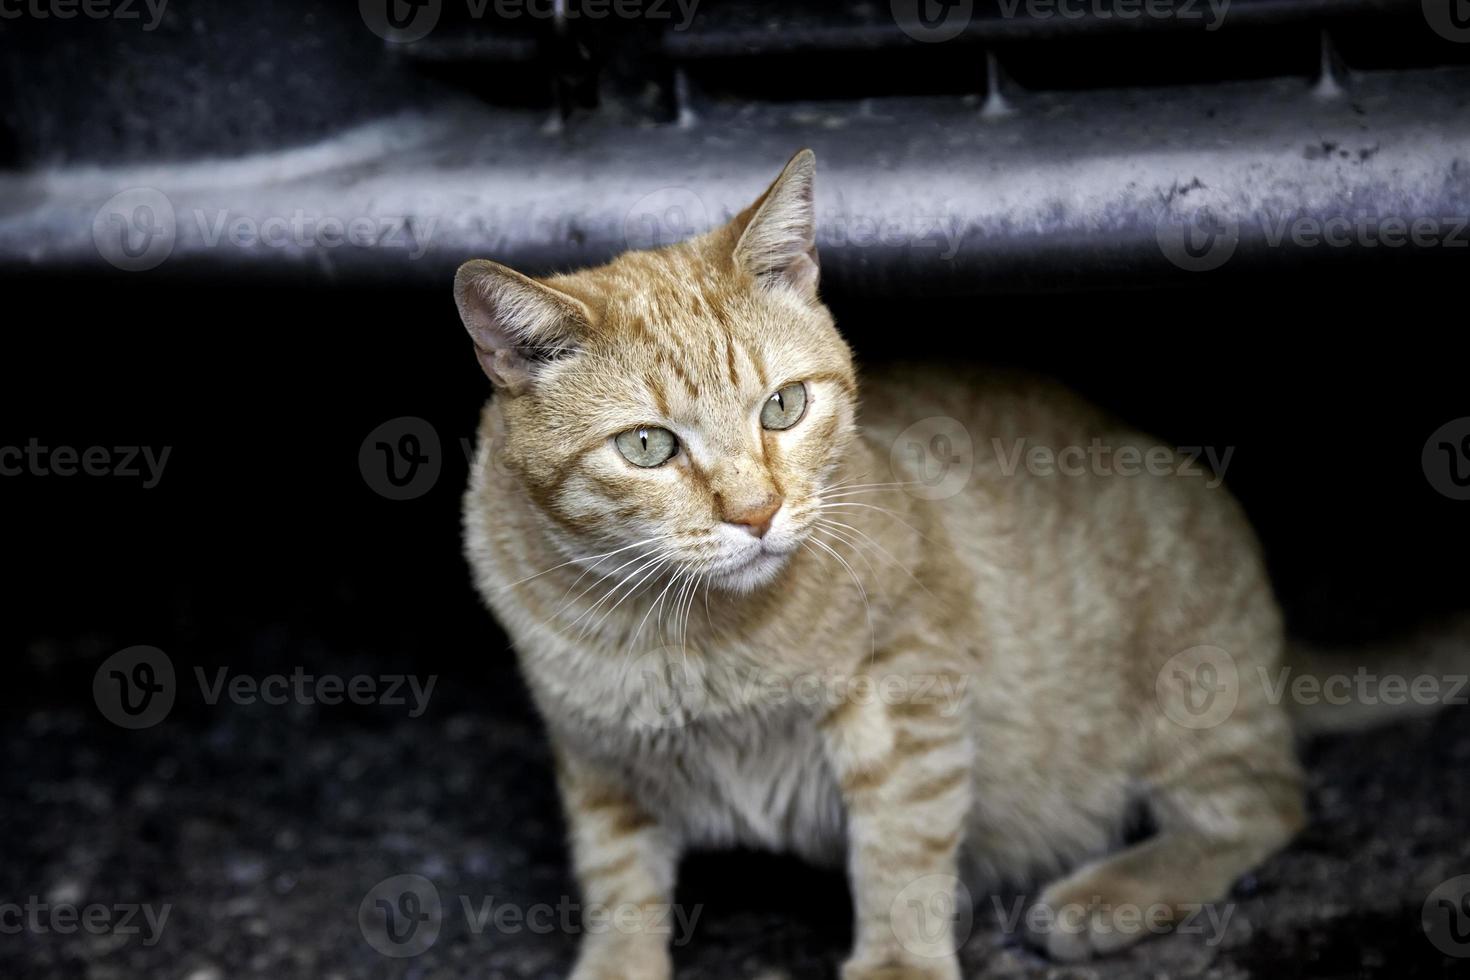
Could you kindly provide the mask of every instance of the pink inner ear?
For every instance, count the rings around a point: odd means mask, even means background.
[[[495,385],[518,391],[529,383],[539,363],[554,359],[548,349],[574,346],[576,331],[587,324],[587,310],[579,301],[502,266],[487,262],[467,263],[456,276],[456,300],[463,321],[474,342],[482,369]]]
[[[786,282],[803,293],[814,294],[819,276],[819,267],[816,256],[813,180],[813,159],[808,151],[796,156],[764,196],[741,236],[735,250],[735,260],[748,272],[761,280]]]
[[[783,273],[785,280],[799,291],[805,293],[815,293],[819,276],[819,265],[816,255],[815,246],[810,252],[801,254],[794,258],[785,269]]]

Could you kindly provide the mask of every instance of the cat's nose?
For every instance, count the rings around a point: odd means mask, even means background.
[[[724,516],[726,522],[742,528],[757,538],[764,537],[783,502],[781,496],[773,495],[758,503],[748,505]]]

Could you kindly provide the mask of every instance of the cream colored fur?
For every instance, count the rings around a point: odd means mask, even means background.
[[[457,300],[498,393],[486,408],[465,513],[465,543],[481,593],[508,632],[553,744],[583,902],[646,909],[650,925],[672,896],[677,860],[687,849],[747,845],[845,865],[852,881],[856,938],[845,979],[957,977],[954,940],[942,915],[961,878],[972,891],[1006,880],[1043,882],[1040,906],[1078,913],[1035,938],[1054,957],[1076,960],[1138,939],[1108,919],[1120,905],[1176,908],[1223,898],[1234,879],[1283,845],[1303,822],[1300,780],[1287,714],[1254,679],[1282,658],[1282,625],[1252,532],[1233,499],[1201,478],[1042,474],[1010,466],[995,446],[1154,446],[1064,391],[1026,378],[976,372],[892,369],[857,381],[850,354],[816,295],[811,153],[802,152],[753,207],[711,235],[538,283],[488,262],[468,263],[457,280]],[[915,421],[951,418],[972,436],[974,469],[955,495],[933,500],[899,436]],[[651,928],[587,936],[573,976],[658,980],[671,972],[664,934]],[[1164,667],[1201,645],[1227,651],[1241,678],[1234,710],[1210,728],[1179,724],[1189,677]],[[611,437],[644,424],[670,428],[680,439],[680,454],[657,469],[638,469],[619,456]],[[758,411],[773,391],[795,380],[808,384],[807,415],[788,431],[762,431]],[[744,509],[779,497],[782,505],[764,539],[730,522]],[[1143,843],[1119,849],[1125,815],[1143,806],[1159,830]]]

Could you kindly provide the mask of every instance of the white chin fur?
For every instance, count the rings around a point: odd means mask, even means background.
[[[725,590],[736,592],[749,592],[771,581],[785,564],[790,554],[762,552],[740,567],[719,574],[711,578],[712,585]]]

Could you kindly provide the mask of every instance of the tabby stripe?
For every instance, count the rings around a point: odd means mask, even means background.
[[[902,700],[888,706],[890,713],[895,717],[919,718],[932,717],[938,714],[938,706],[931,704],[909,700]]]
[[[962,839],[962,831],[957,831],[942,837],[926,835],[919,835],[915,841],[920,851],[927,856],[948,855],[957,849]]]
[[[764,360],[758,347],[745,346],[745,352],[755,367],[760,384],[763,389],[767,388],[771,385]]]
[[[616,876],[632,867],[638,859],[636,852],[630,852],[619,857],[580,870],[579,875],[583,880],[602,879]]]
[[[697,399],[699,395],[698,386],[678,359],[670,357],[666,360],[670,368],[684,384],[691,398]]]
[[[905,795],[904,799],[907,804],[921,803],[936,799],[961,786],[969,776],[967,769],[957,769],[948,773],[933,778],[921,784]]]
[[[594,791],[583,797],[581,801],[582,808],[590,811],[628,808],[630,804],[627,798],[621,794],[611,791]]]
[[[847,795],[857,795],[878,787],[886,782],[890,773],[890,766],[886,763],[844,775],[840,781],[841,788]]]
[[[900,730],[895,743],[895,752],[908,757],[923,755],[933,750],[955,746],[961,743],[962,735],[949,734],[930,736],[917,736],[905,730]]]
[[[818,729],[826,730],[838,725],[845,721],[861,707],[856,700],[848,700],[843,702],[818,721]]]
[[[739,380],[736,362],[733,342],[727,335],[725,338],[725,347],[728,371],[730,380],[732,387],[739,388]]]
[[[618,814],[614,819],[610,829],[611,833],[617,836],[626,836],[656,825],[656,820],[648,815],[638,811],[628,809]]]

